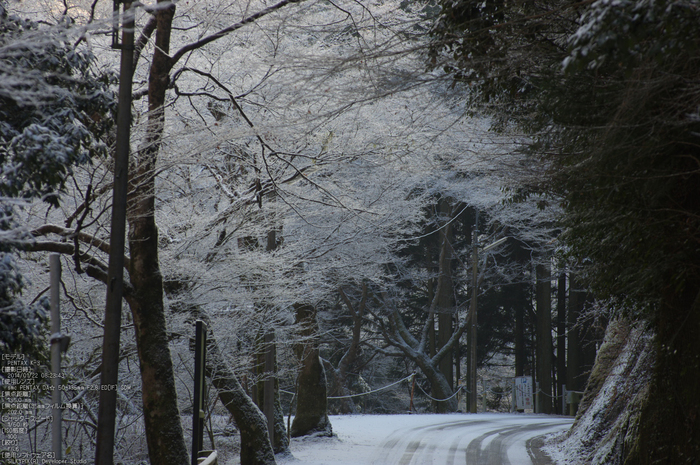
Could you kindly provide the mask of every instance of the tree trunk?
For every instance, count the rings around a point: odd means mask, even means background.
[[[529,339],[528,326],[526,322],[526,317],[530,314],[530,310],[532,305],[532,287],[530,283],[522,282],[508,285],[508,299],[514,311],[514,323],[515,328],[514,341],[515,376],[533,375],[533,371],[529,363],[527,346]],[[531,258],[530,251],[525,248],[522,242],[515,240],[509,242],[513,248],[511,252],[516,263],[523,265],[531,262]]]
[[[514,349],[515,365],[515,376],[524,376],[525,372],[526,349],[525,348],[525,322],[524,318],[525,314],[525,310],[522,305],[517,305],[515,309],[515,345]]]
[[[172,363],[168,345],[163,298],[163,283],[158,260],[158,233],[154,215],[155,191],[155,166],[163,129],[163,106],[167,84],[167,71],[162,75],[163,63],[167,58],[171,24],[175,6],[157,10],[157,21],[156,49],[150,72],[148,133],[142,149],[136,158],[130,180],[131,188],[128,212],[130,259],[129,274],[134,290],[131,308],[133,314],[141,373],[145,428],[150,460],[151,464],[185,464],[189,462],[177,402]]]
[[[457,403],[457,399],[450,385],[442,372],[432,364],[430,359],[424,354],[417,354],[414,361],[418,366],[431,384],[431,396],[442,400],[435,402],[438,406],[437,411],[443,413],[456,411],[458,407]]]
[[[131,307],[133,313],[142,382],[142,396],[146,437],[151,464],[188,464],[188,456],[178,408],[173,369],[166,332],[166,326],[162,296],[162,282],[159,274],[153,274],[153,270],[143,270],[147,276],[141,276],[137,273],[131,272],[131,279],[135,289],[135,293]],[[140,268],[138,263],[131,268]],[[132,250],[132,264],[134,255]]]
[[[566,275],[563,271],[559,276],[557,292],[557,358],[556,362],[557,366],[557,395],[561,396],[563,392],[563,387],[566,383],[566,291]],[[565,414],[564,409],[565,405],[560,396],[556,403],[558,413]]]
[[[268,409],[272,409],[271,415],[273,419],[273,433],[270,438],[273,448],[275,454],[284,453],[288,452],[289,448],[289,442],[279,399],[279,380],[275,374],[277,370],[276,345],[274,342],[266,342],[263,335],[260,333],[256,339],[257,350],[256,351],[256,363],[254,369],[258,381],[254,387],[255,393],[254,400],[256,404],[264,414],[267,420],[269,418],[268,413],[265,409],[266,403]],[[266,356],[271,356],[267,351],[272,351],[273,362],[272,363],[274,367],[270,370],[267,369],[265,360]],[[265,383],[273,382],[272,399],[268,399],[265,387]]]
[[[339,368],[334,368],[330,361],[322,358],[321,360],[323,364],[326,375],[328,392],[330,397],[342,397],[339,399],[329,399],[329,412],[343,414],[352,414],[356,412],[356,408],[355,403],[352,398],[347,397],[351,392],[348,386],[348,380],[347,375],[343,376]]]
[[[332,436],[332,428],[328,417],[327,398],[327,387],[325,371],[320,358],[318,344],[315,338],[318,330],[315,310],[311,305],[300,304],[296,306],[296,322],[305,326],[300,333],[303,339],[300,343],[296,344],[295,351],[301,366],[297,383],[297,398],[296,413],[291,428],[291,436],[296,437],[308,435]]]
[[[537,315],[537,355],[536,359],[537,373],[537,380],[539,383],[540,392],[538,392],[539,399],[540,413],[552,414],[552,343],[551,320],[551,280],[549,264],[546,265],[536,265],[536,271],[537,281],[536,285]]]
[[[424,333],[422,337],[422,342],[417,341],[410,333],[404,324],[398,311],[394,310],[389,317],[393,331],[392,335],[388,334],[385,329],[385,338],[389,343],[403,352],[407,358],[414,362],[421,370],[431,384],[431,396],[439,400],[440,410],[446,412],[456,411],[458,407],[456,397],[445,377],[439,369],[438,357],[446,353],[446,348],[431,358],[425,351],[427,343],[427,330],[424,326]],[[446,347],[453,346],[467,327],[463,324],[455,333]],[[432,317],[427,321],[428,326],[432,324]]]
[[[217,388],[219,397],[225,407],[233,416],[240,431],[241,443],[240,463],[247,465],[272,465],[276,463],[272,447],[267,430],[267,422],[261,411],[247,394],[235,375],[225,362],[213,338],[210,338],[207,349],[207,374],[211,379],[213,385]]]
[[[267,422],[264,416],[255,403],[246,393],[234,372],[230,369],[220,351],[214,335],[210,332],[207,338],[207,356],[205,372],[218,392],[218,396],[224,406],[233,417],[239,429],[241,437],[241,463],[254,465],[275,464],[274,455],[267,432]],[[184,303],[179,309],[188,312],[192,315],[193,319],[202,319],[210,329],[213,326],[207,314],[196,305]],[[281,434],[286,437],[286,430]],[[183,289],[180,285],[177,289]]]
[[[362,293],[359,304],[354,306],[342,288],[339,289],[339,293],[348,310],[351,315],[353,321],[352,336],[349,347],[343,355],[338,365],[337,369],[334,369],[332,375],[334,380],[333,385],[334,387],[333,392],[335,396],[348,396],[348,374],[355,365],[359,355],[362,330],[362,326],[368,294],[368,288],[365,282],[362,286]],[[350,398],[338,399],[340,407],[339,411],[344,414],[355,413],[355,405],[351,397]]]
[[[290,444],[281,403],[279,392],[279,381],[276,380],[274,407],[274,425],[275,439],[274,444],[272,444],[274,453],[284,455],[291,454],[289,448]]]

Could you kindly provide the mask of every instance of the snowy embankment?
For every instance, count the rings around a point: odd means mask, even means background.
[[[468,463],[493,463],[494,457],[505,458],[511,465],[532,464],[525,443],[533,437],[568,429],[573,419],[553,416],[513,414],[485,414],[355,415],[330,417],[336,437],[332,438],[312,437],[293,439],[291,446],[293,457],[282,458],[277,461],[283,465],[350,465],[429,464],[440,464],[465,463],[465,457]]]

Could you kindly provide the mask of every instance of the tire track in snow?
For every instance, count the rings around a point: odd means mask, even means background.
[[[476,426],[487,422],[483,420],[474,420],[470,419],[422,426],[399,430],[390,435],[380,446],[382,450],[378,459],[372,462],[377,465],[384,465],[395,463],[402,465],[408,465],[414,458],[421,457],[421,464],[433,463],[431,459],[440,443],[444,442],[445,438],[438,442],[432,441],[434,434],[452,430],[458,430],[468,427]],[[390,459],[397,454],[401,453],[400,459],[396,462]],[[453,444],[454,452],[458,449],[458,444]],[[446,438],[451,438],[455,434],[451,434]]]
[[[542,422],[544,423],[537,423],[513,426],[491,431],[470,442],[466,455],[466,465],[511,465],[508,455],[508,448],[513,444],[521,437],[525,435],[531,439],[533,433],[552,429],[553,423]],[[495,435],[485,448],[481,447],[482,441],[486,438]]]
[[[484,434],[476,438],[469,443],[466,452],[466,462],[468,465],[477,464],[486,464],[485,458],[490,465],[494,462],[489,458],[493,452],[492,445],[497,438],[495,438],[487,445],[488,449],[484,450],[482,448],[482,444],[484,440],[492,436],[496,435],[496,436],[519,428],[519,426],[511,426],[509,427],[503,428],[496,430],[491,430]],[[501,443],[496,443],[499,448]],[[507,461],[502,465],[508,465]],[[499,459],[500,457],[500,448],[499,451]],[[486,455],[482,453],[486,451]]]
[[[373,463],[377,465],[427,465],[432,464],[465,465],[519,465],[532,462],[526,458],[516,458],[516,462],[512,464],[509,457],[509,449],[519,441],[524,442],[521,446],[525,449],[525,442],[537,432],[556,429],[559,422],[555,417],[553,421],[532,423],[524,421],[526,417],[514,419],[510,424],[498,420],[494,421],[470,419],[439,424],[431,424],[395,431],[381,443],[379,456]]]

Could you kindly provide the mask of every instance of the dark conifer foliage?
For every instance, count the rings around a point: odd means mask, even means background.
[[[699,10],[697,1],[667,2],[443,2],[443,14],[435,24],[432,63],[454,74],[456,81],[470,84],[469,99],[532,134],[532,143],[522,148],[543,163],[543,175],[532,180],[531,190],[561,197],[565,211],[563,221],[567,257],[598,297],[613,299],[628,316],[649,323],[657,333],[658,361],[647,404],[644,408],[639,441],[629,453],[630,463],[683,463],[700,454],[700,404],[690,388],[699,384],[700,360],[696,332],[700,319],[700,207],[698,191],[700,167],[700,99]]]
[[[107,155],[107,146],[104,140],[110,130],[115,110],[115,96],[109,86],[113,83],[113,75],[95,69],[93,55],[86,50],[71,46],[70,21],[54,25],[47,25],[8,14],[0,3],[0,125],[0,245],[0,351],[30,353],[37,357],[45,356],[39,348],[42,341],[48,306],[46,299],[40,299],[36,304],[26,305],[19,298],[24,287],[24,280],[14,260],[15,242],[28,239],[16,216],[23,200],[41,199],[55,207],[59,206],[61,190],[75,165],[89,162],[92,157]]]

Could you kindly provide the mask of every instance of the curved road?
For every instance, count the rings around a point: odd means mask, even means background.
[[[538,436],[570,428],[573,418],[536,415],[497,415],[485,414],[453,417],[439,423],[401,428],[388,435],[383,441],[372,463],[376,465],[407,465],[411,464],[420,465],[434,464],[447,465],[521,465],[529,464],[542,465],[553,463],[530,441]]]
[[[281,457],[278,463],[285,465],[520,465],[543,465],[552,463],[534,444],[539,436],[568,429],[574,418],[542,415],[519,414],[481,413],[476,414],[350,415],[331,416],[330,420],[337,435],[333,438],[321,437],[293,438],[291,446],[293,456]]]

